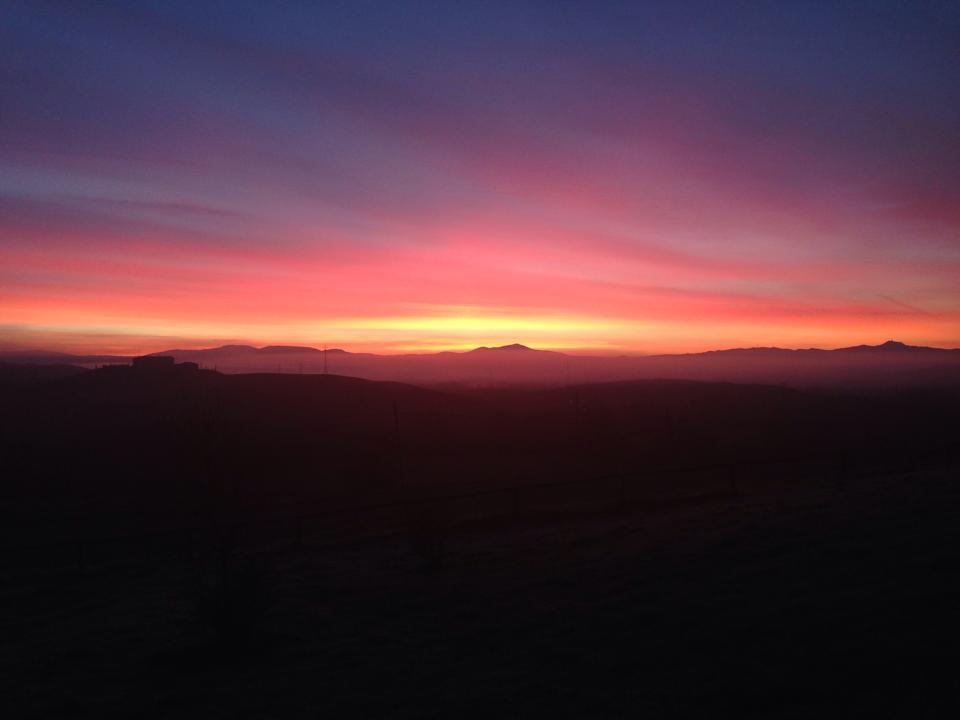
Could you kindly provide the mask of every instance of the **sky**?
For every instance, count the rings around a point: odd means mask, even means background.
[[[522,342],[536,347],[603,353],[679,352],[760,345],[836,347],[895,339],[914,344],[960,347],[960,4],[953,2],[495,2],[179,2],[0,1],[0,347],[132,353],[233,343],[325,345],[393,354]]]

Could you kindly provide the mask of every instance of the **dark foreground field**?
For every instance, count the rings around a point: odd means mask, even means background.
[[[810,482],[804,489],[643,511],[637,509],[535,519],[466,531],[448,538],[442,566],[429,572],[407,536],[321,547],[264,551],[248,556],[267,595],[263,613],[251,609],[244,618],[262,621],[257,632],[234,641],[218,641],[198,612],[195,594],[197,565],[175,559],[133,566],[11,575],[3,588],[3,671],[15,717],[454,717],[458,716],[667,717],[953,717],[958,707],[955,685],[956,617],[960,587],[960,491],[954,467],[831,482]]]
[[[437,391],[330,376],[225,376],[187,369],[156,376],[125,370],[15,377],[6,385],[2,431],[4,461],[0,676],[10,717],[690,717],[955,717],[956,614],[960,597],[960,508],[954,391],[848,396],[769,387],[677,382],[620,383],[543,391]],[[379,509],[325,515],[358,504]]]

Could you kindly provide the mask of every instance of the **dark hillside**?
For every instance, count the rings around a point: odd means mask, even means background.
[[[641,490],[649,473],[734,466],[743,482],[763,474],[766,463],[820,458],[831,467],[869,467],[912,463],[952,439],[957,404],[950,394],[913,393],[861,397],[807,393],[778,387],[671,381],[636,381],[537,391],[491,390],[440,392],[406,385],[327,375],[228,375],[178,365],[169,372],[140,372],[127,367],[110,367],[66,378],[8,388],[2,430],[7,472],[5,534],[13,540],[27,527],[31,535],[115,532],[142,525],[164,527],[209,522],[210,512],[257,518],[480,489],[626,476]],[[670,481],[676,494],[728,489],[727,471],[718,471],[685,488],[682,476]]]

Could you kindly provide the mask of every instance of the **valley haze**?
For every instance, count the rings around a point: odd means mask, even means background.
[[[891,340],[878,345],[863,345],[831,350],[814,349],[743,348],[683,354],[631,356],[595,356],[534,349],[518,343],[497,347],[479,347],[471,351],[389,355],[349,352],[340,348],[320,349],[314,347],[229,345],[205,349],[173,349],[152,353],[227,373],[327,373],[373,380],[384,380],[431,386],[450,384],[478,387],[518,386],[549,387],[643,379],[675,379],[770,384],[804,388],[890,389],[960,384],[960,350],[912,346]],[[0,361],[34,364],[62,364],[86,367],[130,363],[132,356],[108,355],[85,355],[23,350],[0,352]]]

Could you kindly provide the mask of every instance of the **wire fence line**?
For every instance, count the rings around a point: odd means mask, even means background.
[[[399,499],[300,513],[288,513],[262,518],[166,528],[143,532],[93,536],[81,536],[42,543],[20,544],[0,547],[0,559],[5,565],[27,560],[26,556],[47,553],[53,556],[51,564],[71,565],[84,570],[91,562],[92,551],[112,546],[126,550],[139,547],[143,558],[161,554],[160,542],[167,540],[165,556],[176,554],[191,558],[198,548],[222,543],[227,536],[234,543],[241,533],[261,532],[260,548],[280,544],[301,546],[323,534],[325,528],[334,542],[386,536],[423,522],[422,510],[449,514],[446,519],[456,518],[455,503],[474,502],[472,508],[444,528],[449,531],[472,522],[491,521],[524,515],[556,512],[560,510],[666,505],[685,501],[701,501],[744,494],[745,482],[761,470],[786,466],[811,470],[815,466],[835,482],[855,472],[911,469],[938,456],[956,457],[960,444],[951,444],[916,453],[871,456],[871,466],[863,466],[864,458],[847,451],[819,453],[793,457],[661,468],[547,482],[524,483],[445,494],[411,494]],[[681,475],[705,475],[706,484],[670,486],[672,493],[650,493],[650,479],[666,479]],[[358,526],[350,526],[338,536],[334,521],[379,513],[394,514],[392,518],[371,523],[364,534]],[[566,488],[606,489],[587,498],[562,498],[557,492]],[[486,509],[476,504],[477,500],[503,498]],[[436,520],[436,514],[426,521],[428,525]]]

